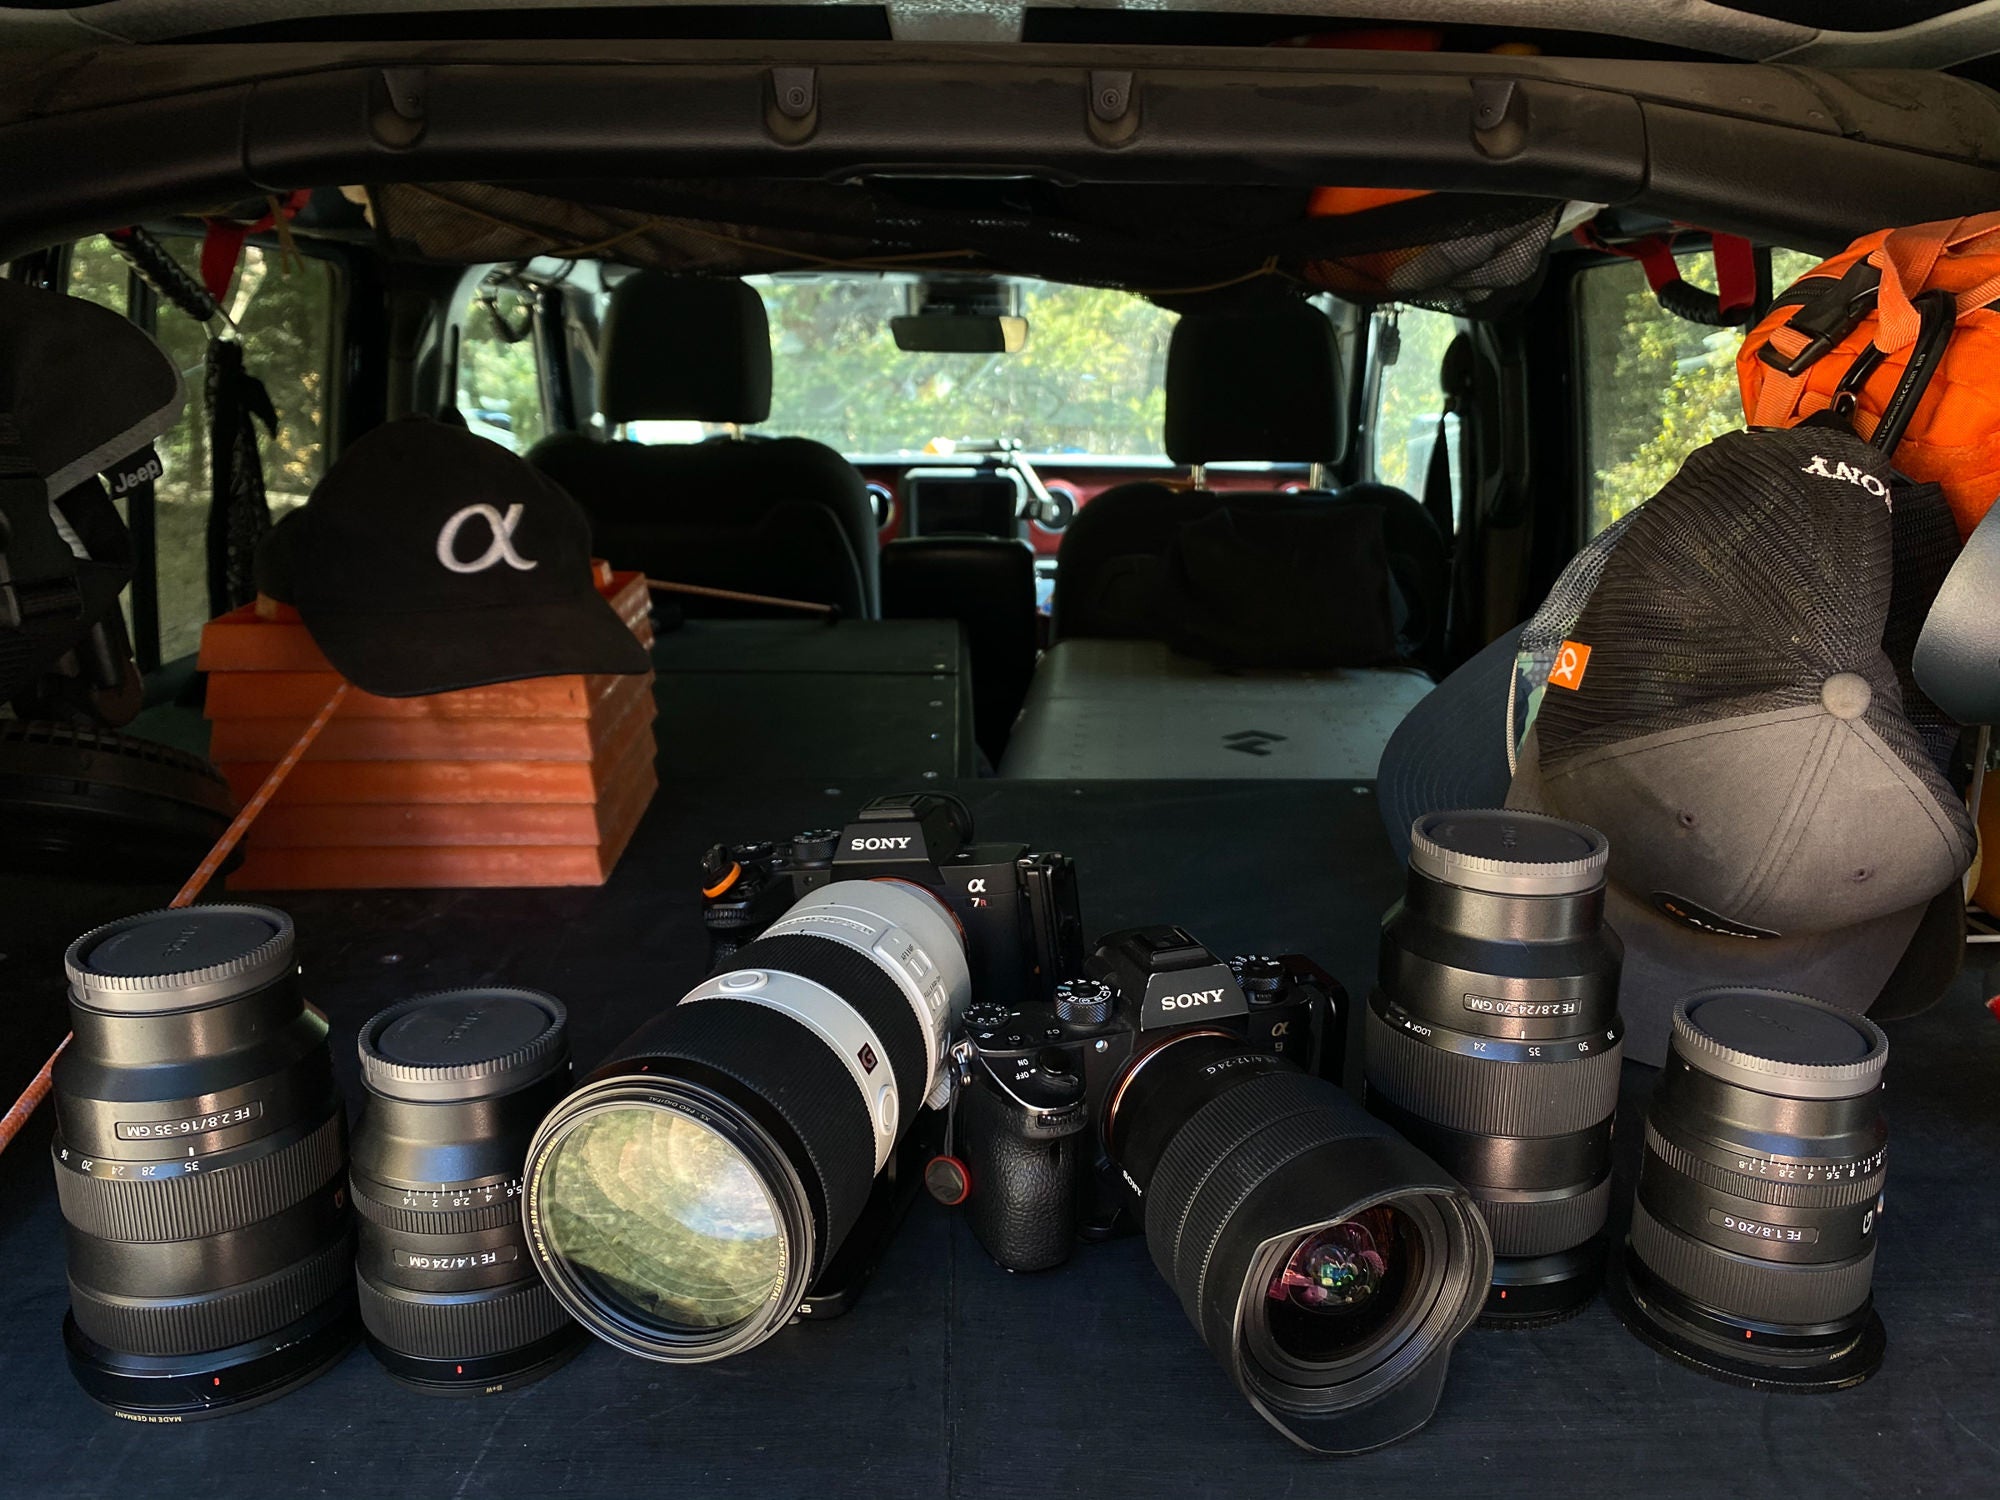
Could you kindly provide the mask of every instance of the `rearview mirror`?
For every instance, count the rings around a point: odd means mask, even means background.
[[[907,352],[978,353],[1014,353],[1025,347],[1030,325],[1021,312],[1021,290],[1019,284],[986,277],[931,278],[910,287],[908,313],[891,319],[891,333],[898,349]]]
[[[979,353],[1014,353],[1027,343],[1028,320],[1020,316],[984,317],[977,315],[927,313],[894,317],[891,321],[892,335],[898,349],[907,352]]]

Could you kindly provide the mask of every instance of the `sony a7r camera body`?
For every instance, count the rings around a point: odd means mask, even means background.
[[[1061,853],[1034,853],[1021,843],[975,842],[971,814],[958,798],[933,792],[879,798],[862,807],[856,820],[842,829],[807,830],[786,841],[712,847],[703,858],[703,897],[712,966],[761,934],[805,895],[836,880],[900,879],[921,886],[943,901],[962,927],[974,996],[1016,1003],[1050,1000],[1056,983],[1079,973],[1084,949],[1073,862]]]

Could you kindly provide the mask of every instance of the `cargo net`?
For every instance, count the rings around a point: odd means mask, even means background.
[[[1456,217],[1447,238],[1311,260],[1304,265],[1306,280],[1348,300],[1365,304],[1391,302],[1467,317],[1489,316],[1528,298],[1537,288],[1565,205],[1516,200],[1498,204],[1471,218]]]
[[[1200,189],[1108,184],[1037,188],[1022,200],[973,209],[927,202],[891,185],[678,180],[605,184],[401,184],[343,190],[365,206],[376,231],[421,258],[448,263],[513,262],[539,257],[602,258],[645,269],[725,276],[823,269],[985,271],[1130,290],[1175,308],[1272,281],[1368,304],[1392,302],[1485,317],[1533,293],[1564,205],[1537,199],[1443,193],[1350,216],[1310,217],[1304,190],[1259,187]]]
[[[1889,507],[1857,483],[1808,487],[1798,477],[1820,455],[1887,479],[1879,455],[1855,438],[1819,428],[1727,434],[1693,453],[1675,478],[1634,514],[1577,621],[1575,640],[1591,648],[1579,690],[1546,692],[1535,724],[1543,765],[1556,772],[1586,753],[1656,733],[1817,703],[1825,680],[1838,673],[1858,673],[1872,689],[1866,724],[1948,807],[1955,799],[1924,741],[1904,713],[1898,676],[1883,648],[1894,580]]]

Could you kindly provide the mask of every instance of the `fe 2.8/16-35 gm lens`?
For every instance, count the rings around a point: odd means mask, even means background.
[[[1630,1236],[1608,1294],[1627,1326],[1662,1352],[1720,1379],[1765,1389],[1828,1390],[1856,1384],[1878,1369],[1887,1340],[1869,1295],[1885,1177],[1886,1128],[1880,1106],[1887,1041],[1872,1021],[1805,997],[1759,990],[1717,989],[1692,994],[1675,1009],[1670,1052],[1652,1098]]]
[[[331,1072],[325,1019],[303,1002],[296,978],[293,923],[280,911],[255,906],[213,905],[143,914],[98,928],[73,942],[66,956],[74,1039],[55,1067],[55,1173],[66,1230],[71,1309],[63,1330],[72,1370],[88,1394],[118,1416],[175,1423],[268,1400],[322,1372],[350,1346],[356,1333],[350,1223],[346,1205],[344,1112]]]
[[[1594,829],[1534,813],[1491,809],[1426,814],[1415,821],[1406,893],[1383,921],[1378,984],[1364,1022],[1369,1109],[1405,1133],[1471,1191],[1492,1229],[1497,1266],[1483,1317],[1490,1323],[1531,1324],[1569,1316],[1590,1300],[1601,1278],[1623,1031],[1616,1004],[1623,945],[1602,922],[1608,842]]]
[[[470,989],[412,999],[376,1015],[363,1028],[357,1045],[367,1096],[353,1142],[351,1181],[360,1230],[357,1271],[360,1311],[375,1355],[392,1375],[430,1393],[475,1395],[515,1388],[557,1368],[578,1350],[586,1336],[543,1284],[526,1246],[521,1202],[524,1161],[536,1126],[570,1089],[565,1009],[552,996],[526,990]]]
[[[970,981],[963,933],[948,908],[922,887],[898,880],[837,881],[805,895],[759,937],[633,1037],[542,1124],[529,1151],[526,1209],[531,1248],[554,1293],[587,1328],[625,1351],[672,1364],[714,1360],[755,1346],[789,1321],[865,1209],[876,1181],[942,1077],[948,1042],[967,1004]]]
[[[1209,1348],[1258,1412],[1294,1442],[1313,1452],[1351,1455],[1394,1442],[1426,1424],[1437,1405],[1453,1344],[1477,1316],[1492,1272],[1491,1237],[1469,1195],[1419,1150],[1361,1109],[1342,1089],[1223,1031],[1190,1029],[1135,1059],[1115,1093],[1104,1128],[1108,1153],[1141,1201],[1148,1249]]]

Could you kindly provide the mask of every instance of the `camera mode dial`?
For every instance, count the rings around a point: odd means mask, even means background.
[[[1110,1018],[1116,994],[1109,984],[1098,980],[1065,980],[1055,987],[1053,998],[1055,1011],[1061,1019],[1072,1024],[1101,1025]]]

